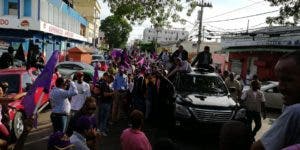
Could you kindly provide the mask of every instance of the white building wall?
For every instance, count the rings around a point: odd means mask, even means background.
[[[172,42],[184,39],[186,39],[187,36],[188,38],[188,32],[181,29],[170,29],[172,30],[166,29],[158,30],[151,28],[147,28],[144,30],[143,39],[144,41],[149,42],[156,40],[157,37],[158,42]]]
[[[34,20],[38,20],[38,3],[34,0],[32,0],[31,3],[32,8],[31,9],[31,18]],[[42,13],[42,8],[41,11]]]

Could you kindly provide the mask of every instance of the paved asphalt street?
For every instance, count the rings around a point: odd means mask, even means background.
[[[176,138],[173,139],[178,145],[180,149],[187,150],[218,150],[218,136],[210,134],[203,134],[200,132],[180,132],[176,133]],[[39,115],[39,120],[38,129],[32,130],[27,139],[25,143],[24,150],[47,150],[47,142],[48,138],[52,131],[52,128],[50,120],[50,111],[46,110]],[[102,150],[120,150],[120,142],[119,138],[123,129],[127,128],[127,120],[123,118],[118,124],[110,126],[110,134],[106,137],[102,137],[101,141],[100,146]],[[258,134],[257,133],[256,139],[259,139],[263,134],[269,128],[271,124],[278,115],[278,113],[269,113],[267,119],[263,120],[262,127]],[[144,131],[152,144],[160,137],[156,131],[156,130],[145,127]]]

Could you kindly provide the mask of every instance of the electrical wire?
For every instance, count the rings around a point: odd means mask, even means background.
[[[210,20],[210,19],[218,17],[231,13],[241,10],[242,10],[249,7],[259,4],[263,2],[264,2],[264,0],[262,1],[255,2],[249,5],[235,9],[221,14],[207,18],[204,18],[204,20]]]
[[[233,18],[221,20],[207,21],[202,23],[207,23],[222,22],[229,21],[242,19],[247,18],[249,18],[262,15],[268,14],[280,11],[278,10],[273,10],[275,11],[270,11],[256,14],[252,15],[245,16],[241,17]]]

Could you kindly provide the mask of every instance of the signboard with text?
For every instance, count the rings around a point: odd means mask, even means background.
[[[259,37],[254,36],[254,37],[245,36],[233,37],[222,37],[222,38],[221,42],[222,48],[234,47],[251,46],[300,46],[300,33],[295,33],[292,35],[281,35],[277,37],[271,37],[267,36]]]
[[[80,35],[69,31],[62,28],[60,28],[51,24],[41,21],[40,24],[41,22],[40,26],[41,24],[40,28],[41,26],[41,31],[54,34],[55,35],[57,35],[69,38],[76,39],[82,41],[86,41],[88,40],[84,37]]]
[[[32,30],[45,32],[64,37],[78,40],[87,42],[87,38],[78,34],[64,29],[48,23],[41,21],[35,20],[29,17],[18,19],[17,16],[1,16],[0,19],[0,28],[11,29],[28,30]]]

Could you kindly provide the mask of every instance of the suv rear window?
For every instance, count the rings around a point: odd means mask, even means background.
[[[197,75],[189,74],[183,74],[183,73],[176,77],[174,84],[175,84],[175,86],[176,90],[180,92],[197,93],[207,95],[215,95],[224,94],[224,95],[228,93],[227,89],[222,79],[216,76]]]
[[[16,74],[2,74],[4,75],[0,75],[0,82],[7,82],[9,85],[8,91],[6,92],[11,93],[19,93],[20,79],[20,75]]]
[[[77,65],[71,64],[61,64],[57,66],[57,68],[62,69],[78,70],[83,70],[83,68]]]

